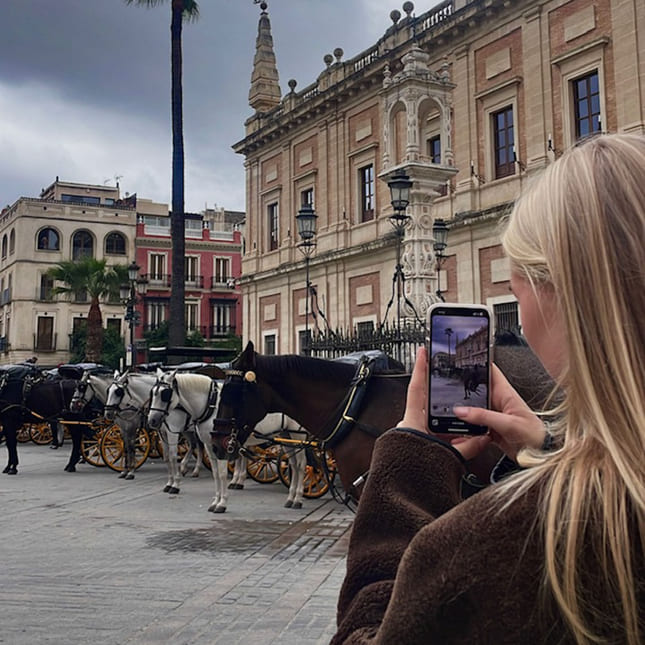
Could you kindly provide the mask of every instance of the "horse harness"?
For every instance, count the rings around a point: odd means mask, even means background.
[[[347,393],[326,425],[329,429],[326,437],[321,440],[322,451],[332,450],[342,442],[355,427],[374,437],[381,436],[382,430],[359,421],[358,418],[364,403],[368,385],[376,370],[376,357],[364,355],[359,362]],[[238,447],[238,436],[241,431],[249,430],[248,424],[240,425],[238,421],[242,405],[241,401],[243,388],[257,385],[257,375],[252,371],[230,369],[225,371],[227,383],[238,383],[240,393],[239,400],[230,401],[235,415],[230,419],[215,419],[212,435],[229,435],[227,450],[231,455]],[[343,496],[330,485],[332,494],[337,500],[350,507],[356,501],[349,492]],[[362,484],[367,476],[366,472],[353,483],[354,487]],[[224,430],[216,429],[218,425],[227,425],[231,425],[230,434]]]
[[[173,388],[178,394],[178,387],[176,379],[173,379],[172,385],[161,381],[157,382],[154,387],[161,389],[160,396],[161,401],[165,404],[165,408],[150,407],[150,411],[156,411],[161,413],[165,417],[169,415]],[[194,419],[191,418],[192,423],[196,425],[203,422],[213,415],[216,409],[218,397],[216,382],[211,380],[208,397],[205,408],[201,415]],[[188,414],[184,407],[178,404],[177,408]]]

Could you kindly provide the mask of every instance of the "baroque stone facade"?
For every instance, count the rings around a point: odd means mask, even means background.
[[[388,179],[400,168],[413,180],[402,258],[407,298],[422,316],[439,285],[447,301],[486,303],[495,309],[498,327],[517,326],[517,306],[509,289],[509,268],[499,245],[499,221],[528,180],[583,136],[601,131],[645,132],[645,4],[621,0],[448,0],[430,9],[405,2],[404,12],[392,11],[391,24],[373,46],[348,60],[340,48],[323,58],[325,67],[316,80],[299,92],[293,79],[285,96],[280,90],[266,2],[262,4],[249,102],[255,112],[246,122],[246,136],[233,148],[245,157],[247,202],[246,252],[242,262],[242,290],[245,339],[253,340],[260,351],[281,353],[298,352],[302,344],[306,310],[319,306],[332,328],[380,324],[395,294],[393,279],[396,259]],[[308,266],[317,301],[305,308],[305,260],[299,249],[295,215],[304,203],[313,203],[317,216],[316,248]],[[446,259],[438,273],[433,252],[432,223],[440,217],[450,225]],[[323,317],[308,315],[308,329],[321,328]]]

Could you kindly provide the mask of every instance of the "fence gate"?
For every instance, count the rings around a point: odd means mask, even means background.
[[[395,325],[386,324],[376,329],[368,329],[340,330],[315,333],[309,340],[307,351],[308,355],[319,358],[331,359],[355,352],[377,349],[403,364],[408,372],[412,372],[417,348],[426,342],[426,329],[418,323],[407,322],[399,327]]]

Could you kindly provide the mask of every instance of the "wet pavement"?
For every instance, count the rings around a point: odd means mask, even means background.
[[[206,512],[213,494],[211,474],[204,471],[199,479],[185,478],[178,497],[160,492],[166,481],[165,468],[159,460],[146,461],[132,482],[119,479],[114,471],[80,464],[75,474],[62,471],[71,450],[67,443],[61,450],[26,443],[19,446],[20,463],[18,476],[0,475],[2,565],[0,569],[1,642],[13,645],[48,643],[139,644],[238,643],[327,644],[334,632],[336,600],[345,570],[345,552],[353,514],[328,495],[318,500],[305,500],[302,510],[285,509],[286,489],[279,483],[263,485],[248,479],[244,491],[230,491],[227,513],[217,515]],[[6,460],[5,446],[1,446],[0,462]]]

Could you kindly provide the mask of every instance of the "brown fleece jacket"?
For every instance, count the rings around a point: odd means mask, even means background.
[[[338,631],[332,640],[333,645],[366,643],[394,645],[421,644],[527,644],[571,642],[560,622],[547,619],[539,608],[543,576],[543,547],[539,532],[534,528],[539,492],[534,489],[501,512],[490,488],[462,501],[460,490],[461,479],[466,470],[459,454],[450,446],[421,433],[404,429],[388,431],[376,443],[369,475],[361,499],[352,532],[347,563],[347,572],[338,603]]]

